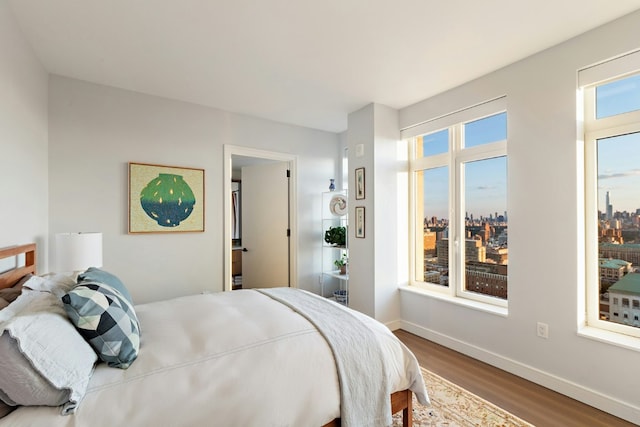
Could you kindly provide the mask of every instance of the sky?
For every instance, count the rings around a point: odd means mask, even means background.
[[[640,208],[640,134],[635,133],[601,140],[598,141],[598,210],[606,213],[605,200],[606,192],[610,191],[610,202],[613,207],[613,211],[623,211],[634,212]]]
[[[597,144],[598,162],[598,209],[606,213],[605,198],[606,192],[610,191],[610,202],[613,207],[613,211],[623,211],[634,212],[640,208],[640,134],[636,133],[598,140]],[[640,74],[598,87],[596,92],[597,118],[603,118],[631,111],[640,110]]]
[[[598,160],[598,209],[606,213],[605,196],[608,190],[613,210],[633,212],[640,208],[640,133],[636,133],[599,140],[597,144]],[[468,163],[465,167],[465,211],[476,218],[496,213],[503,214],[506,210],[507,178],[507,159],[504,157]],[[632,111],[640,110],[640,74],[599,86],[596,91],[597,119],[604,118]],[[448,166],[423,171],[424,211],[426,217],[448,218]],[[507,112],[465,124],[465,148],[507,139]],[[423,136],[423,155],[428,156],[448,152],[448,129],[431,134]]]
[[[474,218],[487,217],[496,213],[503,215],[506,210],[507,178],[507,157],[489,159],[465,163],[465,211]],[[424,170],[423,176],[424,202],[425,202],[424,213],[426,217],[448,218],[448,166]],[[507,139],[507,113],[501,113],[496,115],[468,123],[464,125],[465,143],[466,148]],[[448,131],[447,129],[423,137],[423,154],[427,156],[448,152]]]

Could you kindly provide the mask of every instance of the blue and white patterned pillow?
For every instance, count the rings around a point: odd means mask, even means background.
[[[132,304],[120,291],[113,287],[103,283],[91,282],[83,282],[62,297],[65,309],[70,320],[88,343],[93,347],[99,358],[110,366],[125,369],[137,358],[140,344],[140,332],[139,323]]]
[[[133,304],[133,301],[126,287],[118,277],[111,273],[101,269],[93,267],[89,267],[86,271],[78,275],[76,283],[81,284],[84,282],[99,283],[108,285],[119,291],[129,302]]]

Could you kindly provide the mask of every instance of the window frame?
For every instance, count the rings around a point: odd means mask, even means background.
[[[635,133],[640,134],[640,110],[632,111],[598,119],[596,115],[596,88],[614,81],[621,80],[640,73],[640,51],[592,67],[588,69],[579,71],[578,77],[579,85],[578,96],[580,107],[578,111],[579,124],[582,117],[584,141],[584,218],[585,252],[584,256],[585,292],[585,316],[581,327],[592,327],[607,333],[636,338],[640,338],[640,328],[600,319],[599,253],[598,234],[598,182],[597,171],[598,159],[597,144],[599,140]],[[611,297],[610,304],[615,305],[616,298]]]
[[[508,133],[506,139],[465,148],[463,146],[465,124],[503,113],[507,113],[506,97],[503,96],[432,120],[402,131],[401,136],[409,144],[409,285],[426,291],[435,296],[443,296],[460,301],[468,301],[502,309],[508,309],[508,300],[465,290],[465,212],[464,165],[469,162],[486,160],[501,157],[508,157],[507,149]],[[418,253],[417,245],[423,230],[418,224],[422,224],[423,218],[417,218],[417,202],[421,199],[416,192],[423,187],[417,183],[417,172],[447,166],[449,177],[448,199],[449,225],[449,285],[445,286],[417,280],[423,273],[423,254]],[[416,142],[420,136],[435,133],[449,128],[449,147],[446,153],[417,158],[418,147]]]

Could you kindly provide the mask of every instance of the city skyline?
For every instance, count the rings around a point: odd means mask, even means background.
[[[610,203],[613,207],[613,212],[620,211],[635,212],[640,206],[640,197],[638,197],[638,189],[640,189],[640,149],[640,134],[628,134],[620,136],[599,140],[597,144],[598,158],[598,209],[606,213],[606,192],[610,193]]]

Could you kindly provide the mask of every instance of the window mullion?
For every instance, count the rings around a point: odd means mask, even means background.
[[[457,154],[457,159],[462,162],[467,162],[504,156],[507,152],[507,145],[506,140],[491,144],[486,144],[486,146],[482,146],[463,149]]]
[[[448,153],[447,153],[421,158],[413,160],[410,165],[410,170],[413,171],[428,169],[445,166],[448,166],[450,161],[450,154]]]
[[[463,195],[464,171],[459,157],[462,149],[464,134],[464,127],[461,123],[451,127],[452,143],[450,167],[452,176],[450,198],[451,204],[450,221],[453,238],[449,240],[451,244],[450,255],[449,271],[452,276],[453,281],[449,281],[452,294],[459,295],[464,281],[463,267],[464,251],[464,239],[462,235],[464,228],[463,220],[464,216],[460,214],[464,211],[463,200],[461,196]]]
[[[586,239],[585,252],[586,277],[587,287],[586,293],[587,315],[587,322],[594,325],[599,319],[599,306],[598,251],[597,226],[598,222],[597,193],[597,157],[596,138],[591,135],[587,134],[585,141],[585,202],[586,214],[585,229],[586,235],[592,237]]]
[[[611,129],[623,128],[630,126],[637,126],[640,121],[640,110],[627,113],[590,121],[586,120],[585,123],[585,128],[587,132],[607,132]]]
[[[416,172],[414,164],[416,160],[416,154],[417,136],[409,140],[408,149],[409,147],[409,169],[410,169],[408,178],[409,192],[409,240],[409,254],[414,256],[409,256],[409,262],[410,282],[414,281],[416,276],[416,270],[420,260],[417,259],[418,251],[410,249],[416,247],[417,241],[417,229],[418,227],[415,220],[411,220],[416,217],[416,206],[419,200],[420,200],[417,193]]]

